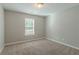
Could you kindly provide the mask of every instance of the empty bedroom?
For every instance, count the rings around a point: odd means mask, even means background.
[[[0,3],[0,55],[79,55],[79,4],[77,3]]]

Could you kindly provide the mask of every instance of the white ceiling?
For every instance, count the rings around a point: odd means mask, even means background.
[[[61,11],[66,9],[69,8],[79,5],[78,3],[45,3],[43,8],[39,8],[41,9],[35,7],[34,4],[35,3],[5,3],[3,4],[2,4],[5,9],[7,10],[11,10],[21,12],[27,13],[31,14],[38,15],[46,16],[52,13]]]

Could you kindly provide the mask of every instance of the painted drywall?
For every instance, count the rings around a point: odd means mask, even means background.
[[[0,6],[0,52],[1,50],[4,46],[4,11],[1,5]]]
[[[15,42],[22,41],[26,40],[27,41],[39,38],[43,38],[45,35],[45,17],[33,15],[23,13],[19,12],[12,11],[6,10],[5,11],[5,39],[6,37],[5,42],[8,43]],[[31,35],[27,36],[23,35],[25,34],[25,27],[24,29],[25,23],[25,18],[33,18],[35,21],[35,35]]]
[[[49,38],[51,40],[58,41],[56,42],[61,42],[67,44],[71,46],[78,47],[79,49],[79,6],[75,6],[77,7],[73,7],[63,11],[57,12],[53,14],[51,14],[51,15],[47,17],[46,26],[46,33],[47,35],[46,34],[47,38]]]

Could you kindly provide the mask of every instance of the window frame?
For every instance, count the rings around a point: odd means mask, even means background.
[[[35,24],[35,20],[32,18],[25,18],[25,32],[25,36],[30,35],[34,35],[35,33],[35,29],[34,28]],[[33,26],[32,30],[27,30],[26,28],[29,26],[26,26],[26,21],[28,20],[32,20],[33,23],[32,28]]]

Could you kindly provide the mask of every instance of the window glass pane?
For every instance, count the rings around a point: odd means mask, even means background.
[[[25,23],[25,27],[33,27],[33,20],[29,19],[26,19]]]
[[[25,27],[26,30],[33,30],[33,27]]]

